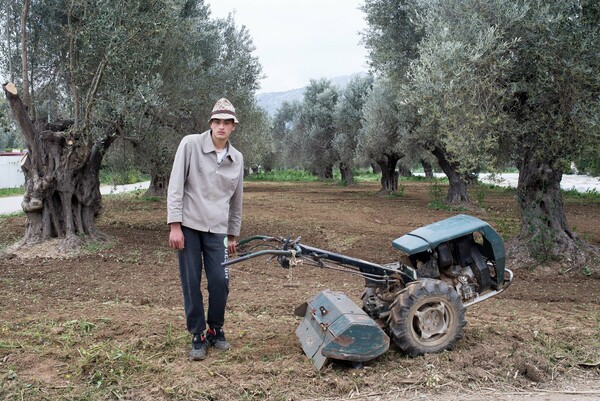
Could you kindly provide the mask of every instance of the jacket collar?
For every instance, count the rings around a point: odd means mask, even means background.
[[[211,129],[202,134],[202,143],[201,141],[202,151],[205,153],[215,152],[216,154],[216,149],[212,140],[211,135]],[[227,142],[228,149],[227,156],[234,162],[236,162],[236,157],[232,151],[233,147],[229,141]]]

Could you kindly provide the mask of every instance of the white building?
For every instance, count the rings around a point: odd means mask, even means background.
[[[0,188],[14,188],[23,186],[25,182],[25,178],[21,168],[21,161],[25,154],[20,152],[13,152],[11,153],[0,153]]]

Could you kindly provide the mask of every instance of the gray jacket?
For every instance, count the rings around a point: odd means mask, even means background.
[[[184,137],[180,143],[176,153],[169,182],[167,204],[168,215],[167,223],[179,222],[184,226],[200,231],[239,236],[241,227],[242,213],[243,179],[243,155],[229,143],[227,154],[221,163],[217,163],[217,154],[209,130],[201,134],[193,134]]]

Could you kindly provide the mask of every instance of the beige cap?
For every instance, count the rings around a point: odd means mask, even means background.
[[[214,106],[209,119],[209,124],[212,119],[223,119],[221,120],[233,119],[235,123],[239,123],[239,122],[236,116],[235,109],[231,102],[225,98],[222,98],[218,100]]]

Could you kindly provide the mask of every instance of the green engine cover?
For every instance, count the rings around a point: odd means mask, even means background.
[[[443,242],[449,241],[478,231],[482,234],[484,241],[481,251],[484,256],[489,260],[495,261],[497,274],[496,279],[499,286],[504,282],[505,262],[505,255],[504,242],[498,233],[487,223],[473,216],[460,214],[455,216],[421,227],[410,232],[396,239],[392,243],[393,247],[409,255],[427,251],[431,251]]]
[[[364,311],[343,293],[326,290],[316,295],[296,310],[297,315],[305,316],[296,332],[304,352],[310,358],[317,369],[321,369],[329,358],[359,362],[364,362],[375,358],[388,350],[390,339],[374,320],[369,317]]]

